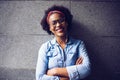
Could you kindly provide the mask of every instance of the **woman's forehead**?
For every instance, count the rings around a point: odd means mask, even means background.
[[[64,17],[60,14],[58,13],[54,13],[50,15],[49,20],[49,21],[52,20],[56,20]]]

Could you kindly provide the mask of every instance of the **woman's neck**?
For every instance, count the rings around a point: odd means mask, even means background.
[[[65,36],[63,37],[56,37],[57,42],[60,43],[66,43],[68,38],[69,37]]]
[[[68,40],[68,36],[64,36],[62,37],[56,37],[56,39],[59,45],[64,49]]]

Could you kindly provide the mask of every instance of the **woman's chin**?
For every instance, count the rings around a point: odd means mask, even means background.
[[[65,36],[65,33],[58,33],[57,36],[61,37]]]

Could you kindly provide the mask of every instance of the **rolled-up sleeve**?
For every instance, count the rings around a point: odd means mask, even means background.
[[[66,67],[69,77],[70,80],[76,80],[80,79],[79,73],[76,66],[68,66],[70,67]]]
[[[79,80],[85,78],[87,75],[88,77],[88,75],[90,72],[90,63],[89,59],[85,46],[83,42],[81,42],[81,44],[79,46],[79,52],[78,50],[79,54],[79,58],[80,56],[84,59],[83,60],[82,64],[70,66],[66,67],[67,71],[68,71],[69,79],[72,80]]]
[[[57,76],[50,76],[46,75],[47,68],[48,66],[47,67],[48,63],[48,62],[46,54],[47,48],[46,49],[47,45],[45,44],[43,44],[40,49],[39,51],[37,63],[36,68],[36,80],[59,80],[59,77]]]

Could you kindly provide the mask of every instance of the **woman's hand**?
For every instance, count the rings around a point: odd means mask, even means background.
[[[57,68],[52,68],[54,69],[50,69],[47,71],[47,75],[52,76],[56,76],[57,70]]]
[[[79,57],[76,62],[76,65],[81,64],[82,64],[83,60],[83,57]]]

